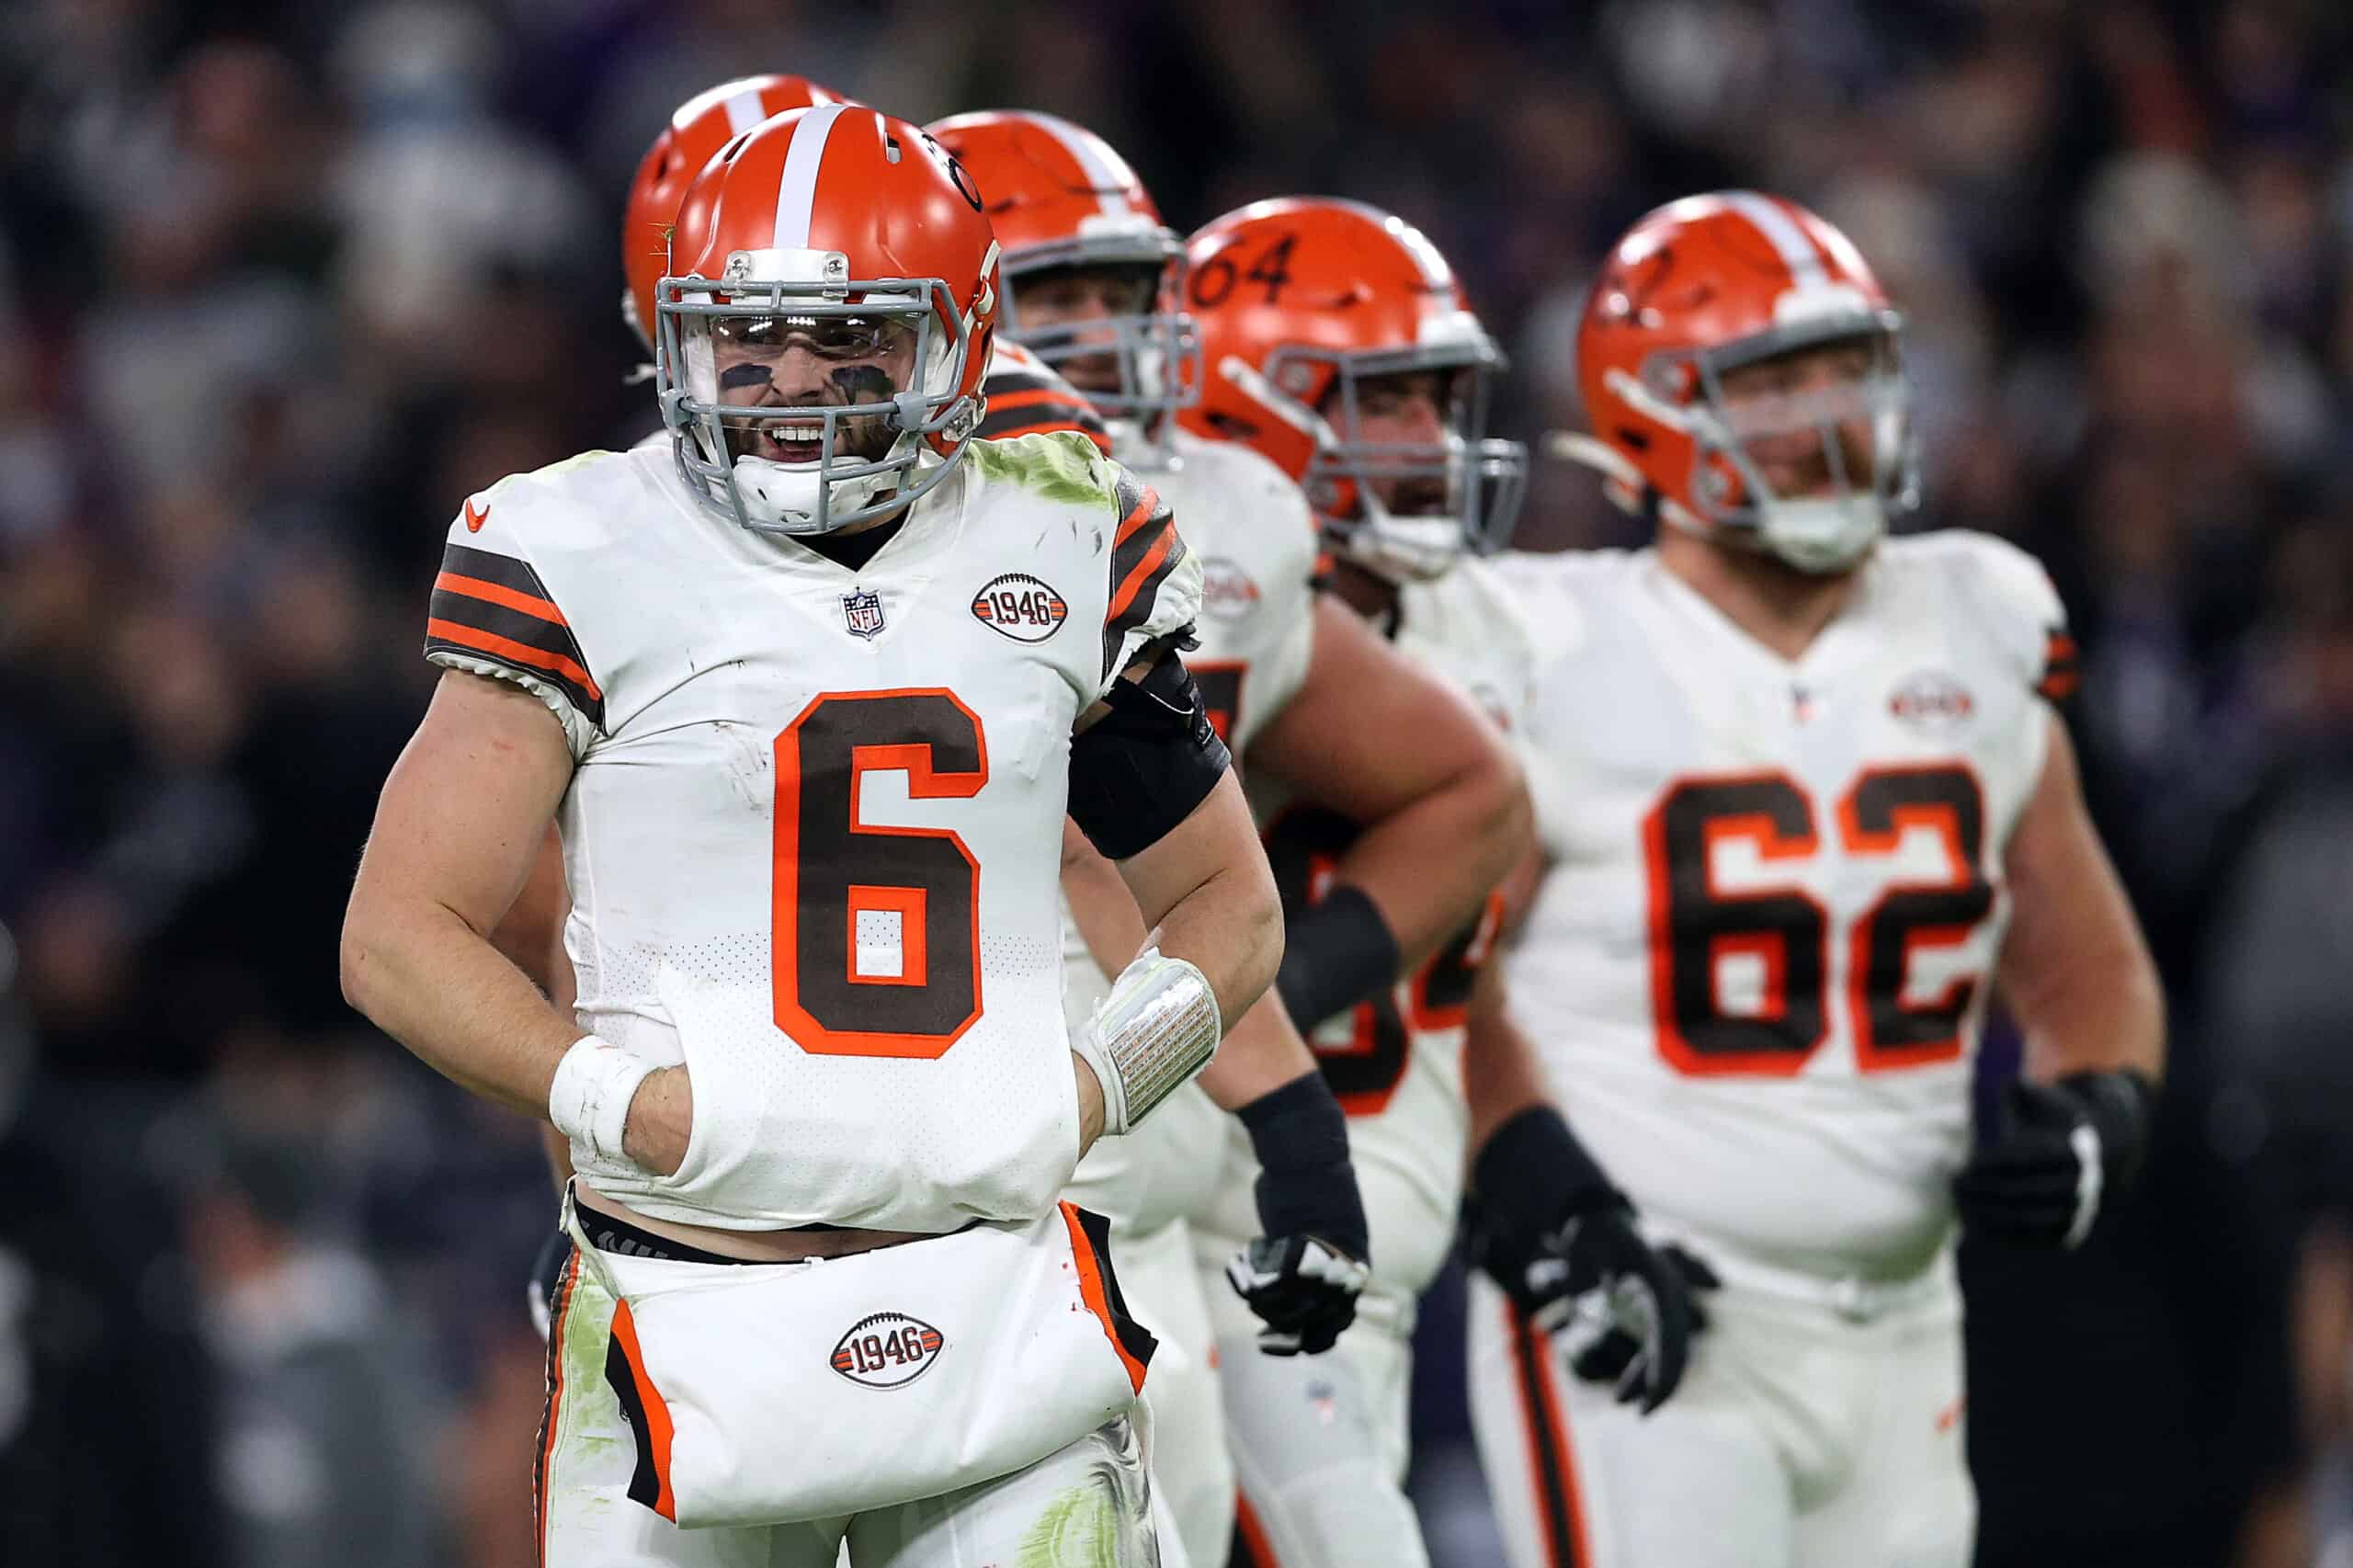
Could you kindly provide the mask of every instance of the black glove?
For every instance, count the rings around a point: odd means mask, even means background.
[[[1472,1257],[1511,1298],[1519,1312],[1558,1342],[1573,1371],[1583,1380],[1614,1384],[1619,1403],[1639,1403],[1646,1415],[1673,1394],[1688,1365],[1691,1337],[1708,1323],[1696,1293],[1720,1284],[1707,1265],[1677,1245],[1651,1246],[1636,1229],[1631,1203],[1608,1181],[1555,1109],[1540,1106],[1519,1113],[1491,1135],[1474,1164],[1467,1233]]]
[[[2130,1069],[2074,1074],[2049,1085],[2017,1080],[2006,1088],[2002,1126],[1994,1139],[1979,1150],[1953,1184],[1957,1209],[1964,1227],[1973,1233],[2017,1244],[2075,1248],[2089,1234],[2101,1211],[2130,1188],[2146,1157],[2155,1091],[2150,1078]]]
[[[1330,1348],[1353,1320],[1358,1299],[1369,1278],[1369,1228],[1348,1154],[1346,1119],[1320,1072],[1310,1072],[1241,1108],[1240,1116],[1262,1167],[1255,1190],[1263,1233],[1227,1266],[1229,1283],[1267,1325],[1257,1337],[1261,1350],[1271,1355],[1319,1354]]]
[[[527,1292],[532,1324],[543,1341],[550,1335],[552,1306],[565,1265],[571,1260],[574,1248],[568,1233],[559,1228],[541,1244],[534,1260]]]

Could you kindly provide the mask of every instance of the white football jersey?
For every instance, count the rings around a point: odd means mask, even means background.
[[[1179,430],[1175,436],[1174,462],[1137,472],[1175,508],[1204,581],[1196,649],[1182,655],[1200,687],[1211,720],[1238,758],[1264,722],[1288,704],[1304,682],[1313,652],[1312,580],[1319,548],[1313,516],[1302,492],[1282,472],[1246,446],[1202,439]],[[1216,1192],[1229,1119],[1197,1085],[1188,1085],[1162,1104],[1136,1132],[1099,1142],[1083,1161],[1068,1197],[1132,1233],[1151,1231],[1206,1206]],[[1108,992],[1108,982],[1064,910],[1065,998],[1072,1028],[1081,1027]],[[1136,456],[1130,429],[1114,426],[1121,456]]]
[[[1468,1002],[1480,968],[1495,951],[1505,911],[1498,892],[1464,931],[1393,989],[1307,1031],[1306,1039],[1349,1119],[1350,1152],[1370,1222],[1374,1309],[1404,1312],[1443,1266],[1456,1230],[1469,1131],[1461,1067]],[[1471,558],[1437,581],[1403,586],[1394,643],[1401,653],[1452,683],[1509,733],[1519,734],[1528,720],[1534,639],[1514,596],[1491,562]],[[1288,911],[1321,899],[1337,860],[1360,831],[1352,821],[1310,803],[1287,803],[1262,789],[1253,793],[1263,809],[1269,858]],[[1206,1229],[1217,1237],[1203,1259],[1257,1233],[1253,1188],[1258,1167],[1239,1132],[1228,1138],[1229,1170]]]
[[[654,1178],[621,1162],[588,1173],[599,1189],[659,1220],[749,1229],[816,1222],[938,1233],[974,1218],[1025,1219],[1051,1202],[1076,1161],[1076,1098],[1062,1014],[1058,878],[1072,724],[1144,644],[1194,622],[1200,572],[1154,493],[1074,433],[970,442],[965,459],[860,570],[737,526],[689,494],[665,449],[592,454],[503,482],[469,501],[451,530],[433,603],[426,655],[438,664],[526,684],[562,719],[577,765],[559,822],[574,908],[566,930],[582,1026],[645,1058],[749,1089],[697,1098],[693,1140],[676,1178]],[[793,1163],[791,1206],[733,1205],[704,1147],[749,1147]]]
[[[2003,853],[2048,752],[2050,712],[2038,691],[2070,657],[2057,595],[2033,560],[1992,537],[1952,532],[1887,540],[1858,574],[1852,599],[1800,659],[1787,662],[1747,637],[1647,551],[1518,559],[1513,578],[1543,640],[1529,734],[1533,792],[1550,869],[1508,954],[1510,1012],[1539,1050],[1560,1106],[1607,1171],[1661,1225],[1826,1276],[1907,1274],[1934,1256],[1950,1231],[1950,1182],[1971,1137],[1971,1065],[2008,914]]]

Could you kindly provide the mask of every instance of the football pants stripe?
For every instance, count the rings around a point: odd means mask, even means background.
[[[581,1262],[576,1250],[566,1261],[559,1278],[550,1322],[545,1376],[547,1391],[533,1475],[535,1560],[542,1568],[546,1566],[548,1494],[563,1388],[563,1346]]]
[[[670,1480],[670,1461],[674,1427],[666,1403],[645,1372],[630,1308],[624,1300],[617,1304],[608,1342],[606,1375],[635,1438],[637,1457],[627,1495],[675,1524],[676,1504]]]
[[[1590,1562],[1572,1449],[1556,1388],[1550,1338],[1507,1300],[1502,1304],[1527,1430],[1538,1513],[1549,1568],[1589,1568]]]
[[[1066,1201],[1058,1204],[1068,1229],[1071,1246],[1079,1271],[1082,1300],[1103,1324],[1108,1338],[1126,1370],[1134,1392],[1141,1393],[1150,1360],[1156,1348],[1156,1339],[1129,1314],[1109,1263],[1108,1221]]]
[[[1237,1491],[1235,1500],[1235,1529],[1231,1559],[1231,1568],[1281,1568],[1263,1523],[1246,1495]]]

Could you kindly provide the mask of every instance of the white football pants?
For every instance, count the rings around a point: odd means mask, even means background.
[[[1965,1461],[1961,1306],[1949,1256],[1915,1280],[1889,1288],[1813,1279],[1710,1250],[1704,1256],[1724,1282],[1703,1299],[1710,1320],[1677,1392],[1651,1416],[1615,1403],[1609,1387],[1577,1381],[1550,1342],[1483,1277],[1472,1279],[1469,1379],[1475,1437],[1511,1568],[1969,1568],[1977,1508]]]

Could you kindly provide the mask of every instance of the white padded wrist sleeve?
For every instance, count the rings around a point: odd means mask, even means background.
[[[585,1150],[597,1162],[626,1163],[621,1146],[628,1113],[638,1086],[654,1069],[653,1063],[591,1033],[575,1041],[559,1063],[550,1090],[549,1111],[553,1125],[567,1136],[576,1150]]]
[[[1218,1004],[1204,974],[1189,961],[1166,957],[1148,947],[1124,969],[1086,1028],[1076,1032],[1071,1045],[1093,1068],[1104,1093],[1106,1135],[1124,1134],[1141,1122],[1151,1110],[1208,1064],[1223,1032]]]

